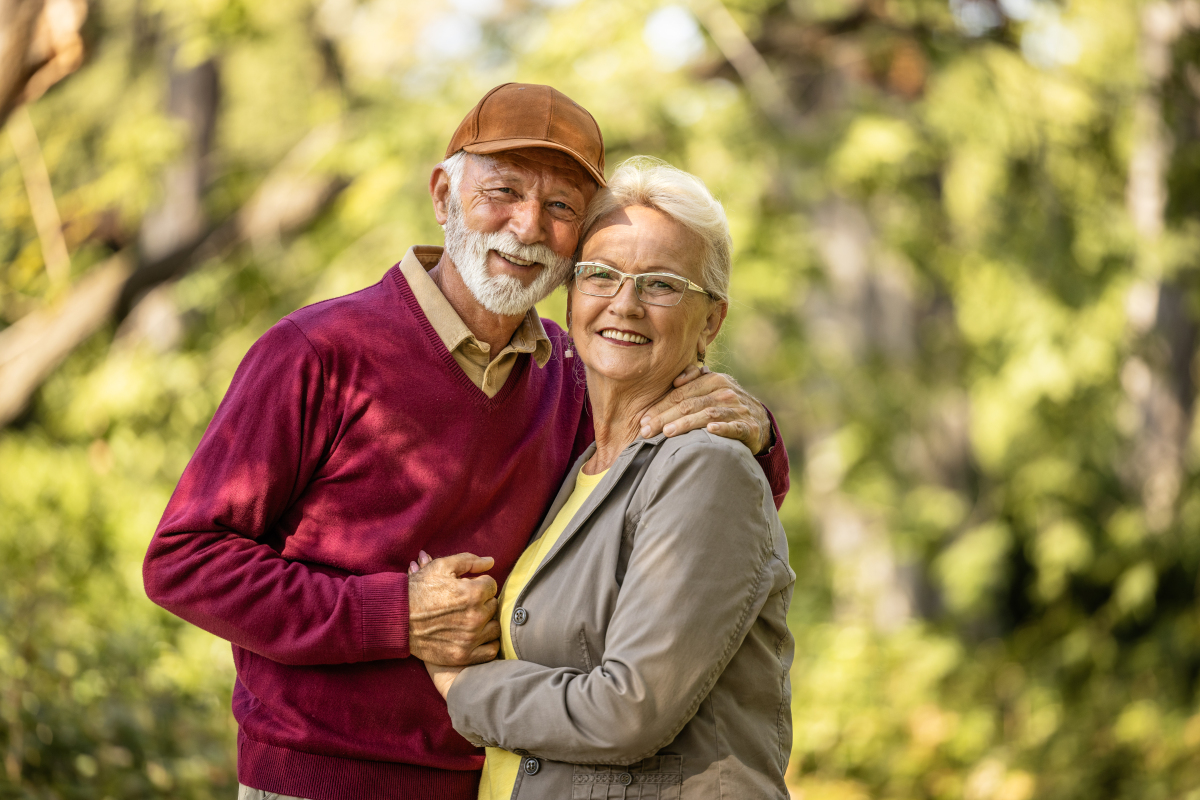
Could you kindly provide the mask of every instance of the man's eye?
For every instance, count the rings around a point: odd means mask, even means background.
[[[510,194],[514,191],[509,187],[498,187],[497,191]]]

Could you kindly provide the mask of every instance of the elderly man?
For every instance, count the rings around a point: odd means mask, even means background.
[[[237,675],[232,708],[238,723],[238,772],[243,798],[290,796],[324,800],[474,797],[483,755],[456,733],[420,659],[463,664],[489,660],[497,653],[496,588],[512,568],[574,459],[592,439],[579,372],[564,352],[565,333],[531,309],[569,274],[585,207],[603,180],[603,138],[589,113],[551,87],[507,83],[486,95],[460,125],[430,183],[435,213],[446,232],[446,248],[414,247],[371,288],[294,312],[271,329],[248,352],[165,512],[145,559],[144,578],[150,598],[185,619],[232,642]],[[688,371],[674,396],[646,417],[644,434],[680,432],[705,425],[758,451],[775,438],[763,408],[724,376]],[[779,445],[759,458],[780,501],[787,488],[787,455]],[[410,577],[406,568],[418,559],[426,567]]]

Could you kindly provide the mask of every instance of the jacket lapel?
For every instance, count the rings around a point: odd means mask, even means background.
[[[619,483],[632,464],[646,460],[637,456],[646,448],[652,449],[666,438],[663,433],[649,439],[639,439],[625,448],[599,484],[569,522],[553,547],[530,577],[520,597],[524,596],[540,574],[551,562]],[[553,521],[573,491],[579,470],[595,450],[594,443],[582,454],[573,467],[570,476],[570,489],[564,484],[533,541],[540,537]]]

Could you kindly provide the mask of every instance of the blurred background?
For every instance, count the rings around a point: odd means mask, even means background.
[[[427,178],[459,120],[486,90],[506,80],[551,83],[591,110],[604,130],[610,167],[631,154],[654,154],[702,177],[727,206],[736,245],[731,310],[717,361],[774,409],[793,460],[792,490],[782,511],[796,568],[793,795],[806,800],[1200,798],[1200,434],[1195,421],[1200,275],[1200,3],[1190,0],[424,0],[0,0],[0,798],[233,798],[236,788],[229,646],[155,608],[142,594],[140,560],[170,493],[249,344],[288,311],[371,284],[413,244],[442,242],[427,199]],[[542,306],[548,317],[564,313],[561,293]]]

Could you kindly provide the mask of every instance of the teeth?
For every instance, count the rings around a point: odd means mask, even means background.
[[[506,253],[501,253],[502,257],[511,262],[520,266],[530,266],[537,262],[534,261],[530,261],[516,257]]]
[[[606,329],[601,331],[600,335],[605,338],[640,344],[648,343],[650,341],[648,338],[635,334]]]

